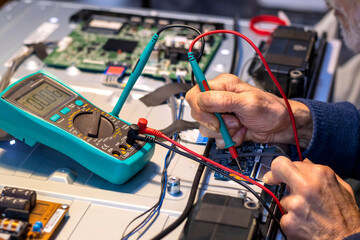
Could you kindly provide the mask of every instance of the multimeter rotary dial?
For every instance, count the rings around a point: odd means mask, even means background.
[[[89,137],[96,138],[104,138],[112,135],[113,134],[115,129],[111,121],[100,113],[99,111],[93,111],[91,112],[84,112],[80,113],[74,117],[74,122],[73,120],[74,125],[80,132]]]

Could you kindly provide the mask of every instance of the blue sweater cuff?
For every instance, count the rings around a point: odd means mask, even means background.
[[[356,234],[351,235],[343,239],[344,240],[360,240],[360,233],[356,233]]]
[[[339,103],[328,103],[307,99],[293,99],[303,103],[310,109],[313,122],[313,134],[312,139],[308,147],[303,153],[304,158],[308,158],[315,163],[321,164],[329,166],[338,174],[342,177],[355,177],[359,178],[360,174],[360,164],[356,164],[357,159],[360,159],[360,115],[358,110],[350,103],[345,102]]]

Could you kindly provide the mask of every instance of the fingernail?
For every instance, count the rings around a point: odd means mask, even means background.
[[[267,175],[264,175],[262,179],[262,181],[266,184],[268,184],[269,179],[268,179]]]
[[[209,130],[213,131],[217,131],[217,128],[211,124],[207,123],[206,126]]]
[[[219,149],[223,149],[225,147],[225,143],[223,139],[216,139],[216,145]]]
[[[231,128],[236,128],[240,127],[239,123],[236,121],[231,121],[227,123],[228,127]]]

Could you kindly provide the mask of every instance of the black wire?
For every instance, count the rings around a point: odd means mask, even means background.
[[[172,28],[179,28],[177,27],[187,28],[193,30],[199,35],[201,35],[201,32],[197,29],[194,27],[189,25],[177,24],[171,24],[173,25],[168,25],[161,28],[157,31],[157,33],[159,36],[161,32],[167,29]],[[205,39],[203,38],[200,39],[201,43],[201,46],[199,54],[196,58],[197,63],[198,62],[200,61],[202,56],[204,52],[205,44]],[[191,81],[193,86],[197,85],[196,84],[194,74],[192,70],[191,75]]]
[[[166,173],[169,165],[170,165],[171,161],[173,158],[175,154],[175,152],[173,151],[171,151],[167,158],[164,160],[167,161],[166,165],[167,167],[163,169],[162,180],[161,182],[162,186],[161,193],[165,194],[164,191],[166,191],[165,180],[165,171]],[[148,225],[139,236],[137,239],[140,239],[148,230],[157,219],[160,214],[160,209],[158,212],[157,210],[157,214]],[[178,138],[178,134],[175,139],[176,141]],[[162,196],[161,195],[159,200],[161,200]],[[153,210],[152,212],[149,216],[153,214]],[[157,208],[159,206],[158,204]],[[165,196],[164,197],[165,199]]]
[[[228,172],[221,170],[220,170],[216,167],[206,162],[201,160],[194,156],[167,145],[157,140],[154,140],[155,143],[176,152],[177,153],[188,158],[196,161],[208,167],[216,172],[221,174],[227,178],[239,184],[245,188],[255,196],[263,206],[269,214],[270,216],[275,222],[278,226],[281,233],[285,236],[280,226],[280,222],[267,205],[264,200],[260,197],[258,193],[257,193],[249,186],[243,181],[241,181],[231,176]],[[157,239],[159,238],[155,238],[153,239]]]
[[[156,216],[154,217],[153,218],[151,222],[149,223],[148,224],[148,225],[138,237],[137,239],[140,239],[148,230],[157,219],[160,214],[160,208],[157,212]],[[162,182],[162,186],[161,193],[165,194],[164,191],[166,191],[165,181],[163,178]],[[152,215],[153,215],[153,214],[155,210],[150,214],[149,215],[147,219]],[[159,198],[162,199],[162,196]],[[168,170],[166,168],[166,170],[164,172]],[[156,206],[158,207],[161,205]],[[164,176],[165,178],[165,173]],[[164,197],[165,199],[165,196]]]
[[[181,215],[170,225],[153,238],[153,240],[161,239],[171,232],[176,228],[187,218],[191,211],[194,204],[200,180],[204,170],[204,165],[201,163],[198,167],[196,174],[193,181],[189,197],[186,205]],[[208,141],[204,153],[205,156],[208,156],[210,152],[212,143],[211,141]]]
[[[177,24],[171,24],[173,25],[168,25],[161,28],[157,31],[157,33],[159,36],[161,32],[167,29],[172,28],[187,28],[193,30],[199,35],[201,35],[201,33],[198,29],[194,27],[189,25]],[[199,54],[197,58],[196,57],[197,62],[199,62],[203,54],[205,45],[205,41],[204,38],[201,38],[201,46]]]
[[[162,182],[161,180],[162,186],[162,194],[166,194],[163,192],[166,191],[165,173],[166,173],[169,166],[172,160],[176,153],[174,151],[170,151],[167,155],[165,160],[166,162],[166,168],[165,165],[163,170],[162,177]],[[140,239],[148,230],[153,224],[157,219],[160,213],[160,209],[158,212],[157,210],[157,214],[143,231],[137,239]],[[183,104],[180,104],[179,109],[179,116],[176,115],[176,118],[181,118],[183,113]],[[179,134],[174,134],[174,139],[176,142],[179,138],[180,140]],[[159,201],[163,196],[161,194]],[[151,215],[154,213],[152,212],[150,215]],[[156,206],[159,207],[160,205]],[[201,179],[201,176],[200,177]]]
[[[148,220],[148,218],[149,218],[160,203],[161,199],[161,196],[163,192],[163,186],[164,188],[163,179],[163,173],[162,175],[162,180],[161,178],[162,187],[160,192],[160,196],[158,202],[153,205],[153,206],[146,211],[136,217],[128,224],[123,232],[121,240],[122,239],[127,238],[130,234],[137,230],[142,224]],[[127,234],[124,236],[125,233],[129,226],[135,221],[146,214],[149,213],[147,217],[135,227]]]
[[[17,69],[20,65],[28,56],[34,52],[34,48],[30,46],[23,54],[13,59],[12,58],[11,65],[2,76],[0,82],[0,92],[2,92],[9,84],[12,77]]]
[[[146,211],[139,215],[130,222],[125,229],[123,233],[122,238],[123,239],[127,237],[133,232],[137,230],[142,224],[148,220],[155,210],[159,205],[160,204],[163,192],[165,189],[165,173],[167,170],[167,168],[164,168],[161,175],[161,188],[159,200],[150,208]],[[124,236],[125,233],[128,227],[135,221],[146,214],[149,213],[147,217],[135,227],[126,235]],[[169,155],[168,157],[169,161],[167,162],[167,166],[168,166],[175,153],[173,150]]]
[[[150,208],[146,211],[136,217],[128,224],[123,232],[122,239],[126,238],[129,235],[135,231],[148,220],[155,210],[160,204],[163,192],[165,189],[165,173],[167,170],[167,168],[164,168],[161,175],[161,189],[159,198],[157,202]],[[124,236],[125,233],[129,226],[135,221],[146,214],[149,213],[147,217],[136,226],[127,234]],[[168,160],[167,165],[170,164],[170,160],[172,159],[174,155],[174,151],[168,155],[169,162]]]
[[[194,73],[192,70],[191,75],[191,80],[192,86],[195,86],[196,85]]]
[[[231,65],[230,69],[230,73],[235,74],[237,69],[238,63],[240,57],[239,56],[239,39],[235,34],[234,37],[234,47],[233,52]],[[236,15],[234,15],[234,26],[233,30],[237,32],[239,31],[238,22],[238,16]]]
[[[161,176],[161,189],[159,198],[157,202],[150,208],[136,217],[130,222],[128,224],[123,232],[122,236],[121,240],[122,239],[126,238],[144,224],[153,214],[156,209],[160,204],[162,197],[164,191],[166,191],[165,180],[165,174],[171,161],[175,154],[175,152],[171,151],[165,160],[167,164],[166,163],[167,167],[163,169]],[[125,233],[129,226],[135,221],[146,214],[148,213],[147,217],[132,229],[129,233],[124,236]],[[149,224],[147,228],[143,231],[144,234],[157,218],[157,215]],[[176,139],[173,140],[176,140],[180,137],[177,135]],[[141,237],[142,235],[138,236]]]
[[[187,204],[184,209],[181,215],[170,225],[153,238],[151,239],[156,240],[161,239],[163,238],[175,229],[187,218],[193,207],[197,192],[200,180],[202,175],[205,168],[203,164],[199,164],[196,174],[193,181],[190,193]]]

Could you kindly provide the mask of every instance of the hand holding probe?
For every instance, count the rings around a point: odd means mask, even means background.
[[[225,148],[228,148],[232,157],[236,160],[239,167],[241,170],[241,168],[237,160],[238,156],[237,152],[234,146],[235,144],[231,137],[223,119],[220,113],[214,113],[217,118],[218,119],[220,124],[220,128],[219,129],[223,138],[225,142]],[[195,76],[197,82],[200,88],[201,92],[210,91],[210,88],[205,77],[198,64],[194,56],[193,52],[189,52],[188,55],[189,61]]]

